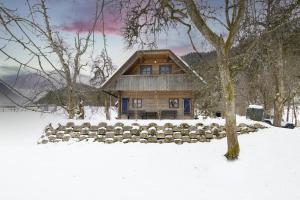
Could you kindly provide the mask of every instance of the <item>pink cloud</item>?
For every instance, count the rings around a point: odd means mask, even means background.
[[[88,19],[90,20],[84,19],[79,19],[81,20],[76,20],[64,25],[60,26],[60,30],[68,32],[87,32],[92,29],[93,23],[93,19]],[[107,14],[104,18],[104,30],[106,34],[115,35],[121,35],[121,28],[122,24],[121,19],[120,19],[117,17],[110,15],[112,14]],[[102,22],[98,21],[96,25],[95,32],[99,32],[103,33],[103,22],[101,21]]]
[[[192,45],[190,44],[183,44],[182,46],[170,47],[171,50],[176,54],[180,56],[184,55],[193,51],[195,50],[192,49]]]

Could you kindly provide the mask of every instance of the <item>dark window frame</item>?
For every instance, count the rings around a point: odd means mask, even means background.
[[[169,108],[179,108],[179,98],[169,98]],[[172,100],[173,101],[176,100],[177,102],[177,104],[172,104]]]
[[[140,98],[132,98],[132,108],[142,108],[142,99]],[[137,101],[135,104],[135,99]]]
[[[143,75],[151,75],[152,73],[152,65],[141,65],[140,68],[140,74]],[[151,70],[146,70],[147,73],[144,73],[144,69],[147,69],[148,68]],[[151,73],[148,73],[149,72]]]
[[[159,74],[172,74],[172,65],[170,64],[166,64],[168,65],[159,65]],[[164,69],[168,69],[168,71],[167,71]],[[164,70],[162,70],[163,68]],[[167,72],[169,73],[166,73]]]

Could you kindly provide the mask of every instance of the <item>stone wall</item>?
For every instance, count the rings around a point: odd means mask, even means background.
[[[37,144],[45,144],[49,142],[67,142],[71,140],[76,141],[88,141],[101,142],[109,144],[117,142],[129,143],[129,142],[152,143],[173,143],[180,144],[185,143],[208,142],[213,139],[220,139],[226,137],[226,132],[224,126],[214,123],[209,126],[199,123],[191,127],[188,123],[183,123],[178,126],[168,123],[164,124],[164,126],[159,126],[154,123],[150,123],[146,126],[142,126],[136,123],[126,127],[123,123],[117,123],[114,125],[108,125],[107,123],[103,122],[96,125],[92,125],[89,123],[84,123],[80,126],[70,122],[63,126],[59,125],[58,128],[53,128],[51,124],[46,127],[43,134]],[[237,130],[238,134],[247,134],[251,132],[255,132],[259,129],[267,128],[259,123],[251,125],[241,124],[238,125]]]

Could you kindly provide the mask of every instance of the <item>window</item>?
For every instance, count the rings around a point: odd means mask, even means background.
[[[135,108],[142,108],[142,99],[132,99],[132,107]]]
[[[179,99],[177,98],[171,98],[173,99],[169,99],[169,108],[179,108]]]
[[[144,75],[151,74],[152,74],[152,66],[150,65],[142,65],[140,68],[140,74]]]
[[[172,66],[170,65],[160,65],[159,68],[159,73],[162,74],[171,74],[172,72]]]

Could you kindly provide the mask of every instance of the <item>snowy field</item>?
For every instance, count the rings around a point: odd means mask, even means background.
[[[177,145],[173,144],[124,144],[120,143],[108,144],[88,142],[64,143],[41,145],[35,144],[46,124],[50,122],[54,124],[58,122],[65,123],[65,117],[62,113],[50,114],[43,114],[31,112],[0,112],[0,200],[23,199],[33,200],[84,199],[116,199],[144,200],[169,199],[174,200],[181,199],[217,199],[228,200],[237,199],[242,200],[265,199],[280,200],[284,199],[293,200],[300,200],[300,144],[300,128],[294,129],[268,128],[252,134],[248,134],[239,136],[241,151],[239,160],[232,162],[228,162],[223,155],[226,151],[226,139],[218,140],[213,140],[209,143],[201,143]],[[97,110],[86,120],[96,124],[105,117],[101,110]],[[252,122],[239,116],[238,121],[245,123]],[[208,123],[215,121],[223,121],[216,119],[208,119],[203,122]],[[165,121],[157,121],[157,123],[165,123]],[[145,123],[143,120],[138,123]],[[92,112],[88,111],[88,116]],[[136,122],[134,120],[127,123]]]

